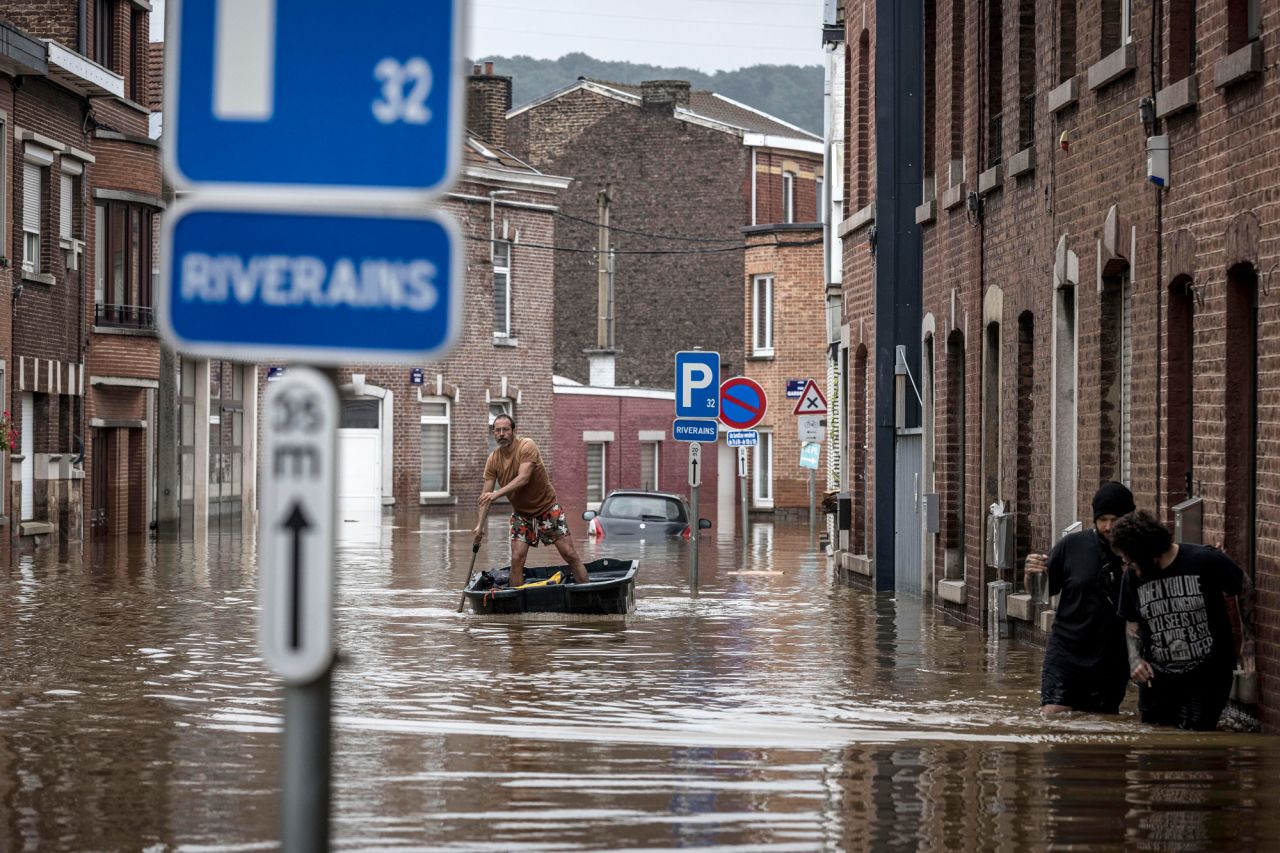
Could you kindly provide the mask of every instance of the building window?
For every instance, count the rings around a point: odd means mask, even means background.
[[[753,505],[759,508],[773,508],[773,493],[772,488],[774,453],[773,448],[773,438],[771,432],[761,430],[759,434],[758,443],[753,452]]]
[[[824,178],[818,175],[815,180],[815,203],[818,213],[818,221],[824,224],[827,222],[827,206],[824,194]]]
[[[1099,380],[1101,415],[1099,442],[1099,479],[1128,483],[1130,475],[1132,396],[1132,290],[1128,270],[1115,275],[1104,275],[1104,288],[1101,297]]]
[[[643,442],[641,446],[641,488],[645,490],[659,490],[661,442]]]
[[[59,243],[67,270],[79,270],[84,244],[80,238],[83,233],[83,224],[80,213],[80,202],[83,167],[77,160],[63,158],[61,165],[59,195]]]
[[[420,492],[422,497],[443,496],[449,495],[450,411],[450,401],[446,398],[427,398],[422,401],[420,413],[420,451],[421,455]]]
[[[1168,54],[1169,58],[1167,83],[1179,82],[1195,71],[1197,57],[1196,20],[1196,0],[1171,0],[1169,8],[1169,21]]]
[[[493,246],[494,299],[494,336],[498,338],[507,338],[511,336],[511,271],[510,267],[511,245],[510,241],[494,241]]]
[[[501,415],[505,415],[514,418],[514,412],[513,401],[508,398],[498,398],[490,401],[488,405],[488,422],[490,429],[488,443],[490,452],[498,446],[492,436],[492,426],[496,418]]]
[[[94,208],[99,230],[95,239],[96,262],[95,267],[95,325],[109,327],[153,328],[152,230],[154,210],[141,205],[111,202]]]
[[[1101,55],[1104,57],[1132,41],[1131,24],[1131,0],[1101,0]]]
[[[114,31],[114,14],[115,0],[96,0],[95,5],[94,40],[94,54],[92,58],[100,65],[114,72],[116,61]]]
[[[784,171],[782,175],[783,181],[783,219],[784,223],[793,223],[795,220],[795,174],[790,171]]]
[[[1258,0],[1229,0],[1227,10],[1228,52],[1235,52],[1260,37],[1260,5]]]
[[[1067,81],[1076,75],[1076,6],[1077,0],[1060,0],[1058,7],[1059,11],[1058,20],[1058,48],[1059,81]]]
[[[606,452],[607,444],[603,442],[591,442],[586,444],[586,501],[588,508],[595,509],[603,502],[605,496],[606,476]]]
[[[988,0],[986,52],[987,64],[987,98],[986,103],[988,119],[986,168],[994,167],[1002,162],[1003,130],[1003,21],[1002,10],[1003,0]]]
[[[42,248],[43,190],[47,169],[42,163],[27,159],[23,165],[23,228],[24,232],[22,270],[27,273],[40,273],[42,269],[41,248]]]
[[[129,83],[130,99],[137,103],[145,105],[146,95],[145,90],[148,46],[149,42],[147,15],[140,9],[132,9],[130,21],[130,66]]]
[[[753,356],[773,356],[773,275],[760,275],[753,278],[752,313],[753,317],[752,328]]]

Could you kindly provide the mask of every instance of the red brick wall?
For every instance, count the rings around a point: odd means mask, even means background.
[[[785,222],[783,171],[791,171],[795,176],[794,184],[793,223],[810,223],[819,221],[820,217],[817,181],[822,175],[822,162],[819,156],[767,150],[756,150],[756,213],[755,220],[756,224],[780,223]]]
[[[615,439],[606,450],[606,493],[618,489],[642,487],[639,432],[660,430],[665,433],[659,460],[659,490],[679,494],[689,500],[687,443],[674,441],[670,435],[674,406],[674,398],[663,399],[557,393],[553,396],[554,418],[557,427],[554,438],[556,463],[550,470],[558,497],[570,516],[572,527],[577,534],[580,515],[586,504],[586,456],[583,431],[612,431]],[[716,445],[703,446],[704,472],[700,489],[699,516],[715,520],[717,484]]]

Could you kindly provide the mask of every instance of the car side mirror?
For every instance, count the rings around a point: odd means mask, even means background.
[[[708,519],[704,518],[700,518],[698,522],[698,527],[700,530],[705,529],[710,529],[712,526],[712,522]]]
[[[588,521],[594,519],[598,514],[594,511],[587,510],[583,512],[582,516],[583,520]]]

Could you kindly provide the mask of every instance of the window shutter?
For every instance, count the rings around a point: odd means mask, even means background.
[[[448,427],[444,424],[421,424],[421,478],[420,491],[425,492],[443,493],[447,491],[447,433]]]
[[[588,443],[587,448],[587,502],[600,503],[604,497],[604,461],[603,457],[604,445],[597,443]]]
[[[654,490],[658,489],[656,470],[657,454],[659,445],[655,443],[647,443],[642,445],[641,462],[641,480],[642,488],[648,490]]]
[[[62,173],[60,191],[60,218],[59,229],[60,237],[67,239],[72,239],[73,205],[72,198],[73,180],[72,176]]]
[[[23,195],[23,228],[28,231],[39,233],[41,218],[40,206],[41,198],[41,166],[28,162],[24,162]]]

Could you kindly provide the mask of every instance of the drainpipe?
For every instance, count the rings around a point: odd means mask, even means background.
[[[87,43],[87,6],[88,0],[78,0],[77,19],[77,52],[84,56],[88,56]]]

